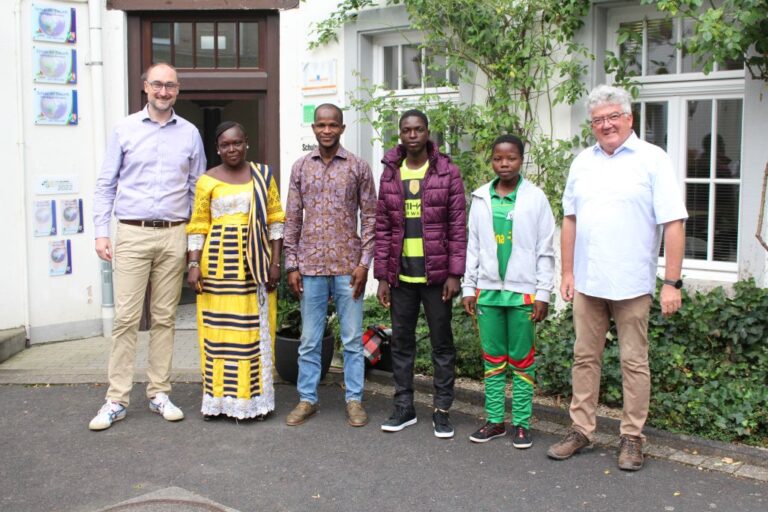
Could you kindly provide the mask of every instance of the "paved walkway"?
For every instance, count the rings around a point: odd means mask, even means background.
[[[202,422],[195,411],[199,406],[199,361],[193,306],[180,307],[174,352],[174,397],[189,415],[182,427],[170,426],[144,409],[143,386],[135,386],[128,419],[103,434],[90,434],[85,426],[102,400],[111,341],[101,337],[33,346],[0,365],[0,384],[23,384],[27,386],[0,386],[0,432],[0,482],[0,510],[94,510],[126,500],[146,500],[145,505],[125,504],[125,510],[222,510],[218,508],[195,508],[191,495],[202,500],[221,496],[221,502],[242,511],[262,509],[242,497],[273,491],[285,501],[272,497],[263,504],[270,510],[343,510],[409,508],[424,510],[509,509],[521,496],[528,496],[527,508],[539,510],[768,510],[768,451],[711,442],[649,430],[647,468],[634,476],[615,469],[616,423],[602,418],[595,451],[562,464],[549,461],[544,454],[547,446],[566,430],[566,413],[537,405],[534,424],[535,448],[525,452],[513,450],[508,439],[477,447],[466,441],[483,416],[482,395],[475,389],[458,389],[453,414],[458,436],[447,444],[433,440],[429,423],[429,380],[417,380],[421,419],[416,434],[389,436],[381,433],[377,425],[387,417],[392,390],[389,376],[368,374],[366,401],[372,411],[372,424],[364,429],[345,428],[339,374],[331,374],[326,380],[323,409],[322,417],[332,422],[312,421],[311,425],[323,425],[314,439],[305,436],[316,427],[296,430],[284,426],[284,416],[296,400],[295,389],[287,385],[277,385],[278,414],[260,426],[254,425],[241,432],[268,431],[270,441],[265,446],[254,432],[234,440],[233,422],[224,421],[219,428]],[[64,494],[66,506],[49,506],[33,484],[16,491],[7,487],[11,476],[45,483],[41,489],[56,489]],[[141,333],[135,371],[136,382],[145,381],[147,333]],[[123,471],[133,453],[143,465],[130,470],[131,477],[125,482],[110,475],[103,483],[100,471]],[[87,487],[96,497],[74,506],[81,477],[96,480]],[[157,444],[164,439],[197,453],[193,458]],[[66,463],[56,457],[64,454],[71,435],[81,453],[66,453]],[[237,450],[243,445],[257,451],[257,459],[250,460]],[[725,498],[723,492],[739,489],[741,502]],[[649,485],[652,479],[663,489],[637,491],[635,487]],[[397,458],[380,465],[372,461],[385,453]],[[177,467],[179,479],[167,468],[146,469],[158,464]],[[561,474],[549,482],[534,476]],[[36,464],[52,465],[50,470],[39,472]],[[229,459],[237,461],[238,470],[227,468]],[[211,482],[226,483],[221,494]],[[589,495],[580,485],[597,487]],[[456,475],[463,470],[476,482]],[[166,454],[148,458],[148,450]],[[114,492],[94,490],[115,485]],[[636,503],[626,502],[628,495],[640,500]],[[61,490],[62,481],[75,488]],[[541,495],[530,495],[539,485]],[[271,465],[275,456],[281,465]],[[77,384],[62,387],[48,384]]]
[[[35,345],[0,364],[0,383],[42,384],[49,383],[63,384],[76,383],[106,383],[106,372],[111,346],[111,340],[103,337],[95,337],[64,342]],[[172,380],[184,382],[200,382],[200,362],[195,319],[195,304],[180,305],[177,317]],[[148,332],[139,332],[135,372],[135,381],[146,382]]]

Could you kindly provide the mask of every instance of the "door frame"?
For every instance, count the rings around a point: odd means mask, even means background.
[[[203,96],[217,96],[223,99],[241,95],[264,95],[264,113],[259,120],[263,125],[263,139],[258,142],[264,145],[261,152],[265,163],[271,166],[276,180],[280,180],[280,148],[279,139],[280,127],[279,104],[279,12],[271,10],[245,11],[221,11],[198,10],[184,11],[127,12],[128,60],[128,98],[130,111],[135,112],[143,108],[146,102],[141,75],[151,63],[151,22],[156,21],[203,21],[231,18],[240,21],[259,21],[259,68],[249,69],[197,69],[183,68],[178,70],[179,81],[183,84],[178,98],[187,100]]]

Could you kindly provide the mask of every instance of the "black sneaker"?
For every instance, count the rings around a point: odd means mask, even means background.
[[[433,420],[434,435],[439,438],[452,438],[454,435],[454,430],[450,421],[449,412],[436,409],[432,416]]]
[[[520,449],[524,449],[528,448],[532,446],[532,440],[531,435],[529,430],[521,426],[513,426],[513,447]]]
[[[413,407],[408,407],[396,406],[392,414],[387,421],[384,422],[381,426],[381,430],[387,432],[398,432],[409,426],[416,424],[417,420],[415,410]]]
[[[506,433],[506,429],[504,423],[497,423],[487,422],[484,426],[479,429],[469,437],[470,441],[477,443],[484,443],[498,437],[503,437]]]

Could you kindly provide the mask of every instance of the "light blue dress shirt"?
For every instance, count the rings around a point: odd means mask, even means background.
[[[576,237],[574,255],[574,270],[575,290],[586,295],[613,300],[623,300],[654,293],[662,224],[688,217],[670,158],[661,148],[641,140],[634,133],[611,155],[607,155],[597,144],[579,154],[572,163],[562,202],[565,216],[576,215]]]
[[[150,119],[147,106],[143,110],[128,116],[119,122],[110,135],[101,171],[96,183],[93,213],[96,238],[109,236],[111,213],[119,220],[156,220],[177,221],[189,219],[194,198],[196,180],[206,170],[206,160],[203,145],[198,129],[191,123],[173,113],[171,118],[164,126]]]

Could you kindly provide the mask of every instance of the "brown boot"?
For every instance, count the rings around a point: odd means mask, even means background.
[[[632,471],[636,471],[642,468],[644,460],[642,449],[642,440],[639,436],[622,435],[620,439],[619,446],[618,467],[623,470]]]
[[[286,424],[290,426],[295,426],[303,423],[311,416],[317,412],[318,408],[317,403],[313,404],[307,401],[302,400],[298,404],[288,415],[286,419]]]
[[[355,427],[360,427],[365,426],[368,422],[368,416],[361,402],[357,400],[352,400],[346,403],[346,410],[348,422],[349,425]]]
[[[584,448],[591,446],[591,443],[587,437],[574,429],[568,433],[564,439],[550,447],[547,453],[548,457],[557,460],[563,460],[567,459]]]

